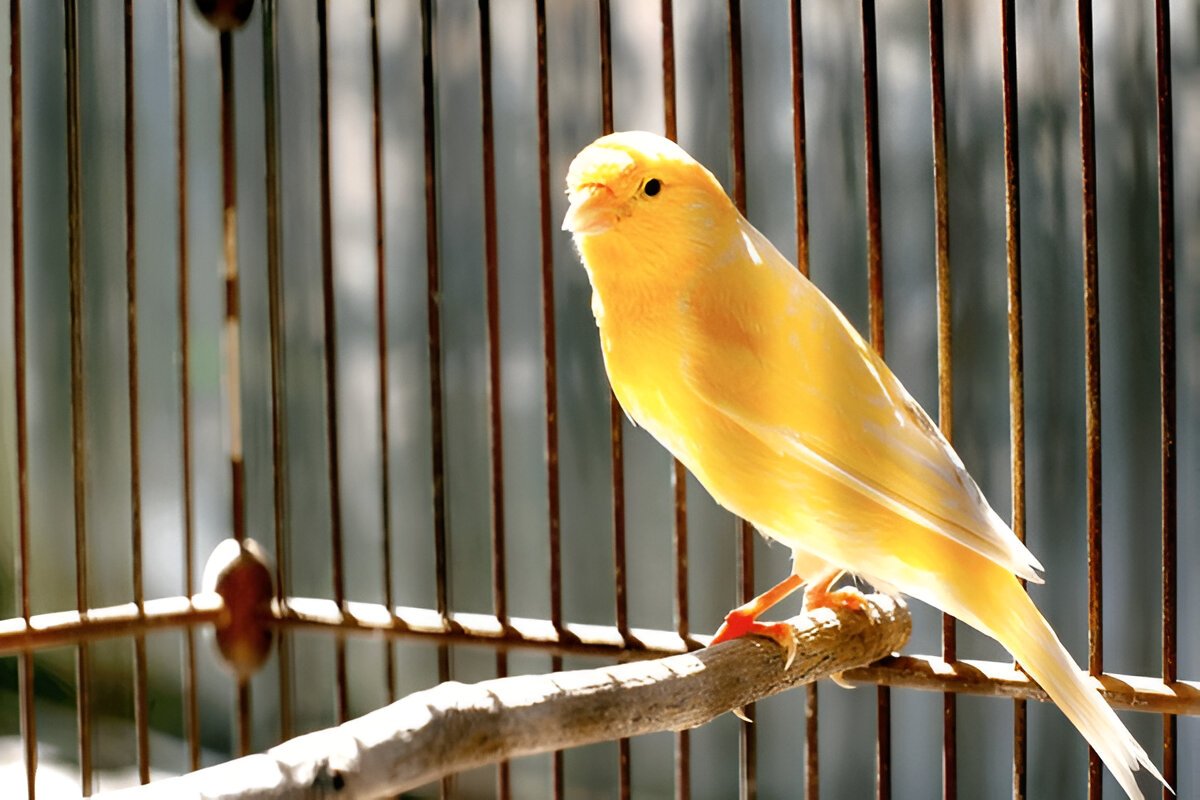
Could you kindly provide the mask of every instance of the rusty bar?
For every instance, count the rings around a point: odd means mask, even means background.
[[[672,469],[671,478],[674,516],[673,521],[673,540],[675,559],[675,591],[674,606],[676,628],[681,637],[687,637],[689,629],[688,575],[687,478],[686,468],[676,459],[672,459]],[[674,140],[677,134],[675,79],[673,14],[672,0],[663,0],[662,7],[663,49],[664,125],[667,138]]]
[[[623,434],[623,412],[614,393],[609,391],[609,418],[613,536],[615,608],[618,630],[628,630],[628,588]],[[614,131],[610,3],[606,0],[599,0],[599,37],[601,92],[602,134],[608,134]],[[622,774],[622,793],[626,787],[627,774]]]
[[[237,258],[237,215],[236,132],[232,33],[223,30],[219,35],[221,91],[221,144],[223,199],[224,289],[224,314],[225,383],[227,396],[233,533],[238,542],[245,540],[245,479],[241,429],[239,269]],[[236,697],[239,737],[239,752],[243,754],[250,752],[250,740],[242,735],[248,728],[251,715],[249,692],[239,686]]]
[[[865,169],[867,208],[867,257],[869,293],[870,341],[881,356],[885,350],[883,304],[882,225],[880,193],[880,172],[876,21],[874,0],[861,0],[862,28],[865,147]]]
[[[1176,468],[1175,239],[1172,93],[1169,3],[1164,0],[1155,0],[1155,40],[1157,99],[1158,189],[1160,308],[1161,477],[1162,539],[1162,679],[1167,685],[1177,680],[1177,473]],[[1167,785],[1178,786],[1177,719],[1169,714],[1163,716],[1163,775]],[[1164,800],[1174,795],[1164,786],[1161,792]]]
[[[179,348],[180,436],[183,532],[184,591],[189,597],[194,591],[194,519],[191,448],[189,281],[187,175],[187,98],[184,0],[176,0],[176,60],[175,64],[177,85],[176,107],[177,231],[178,284],[177,305]],[[185,630],[184,649],[184,724],[186,732],[189,770],[200,769],[200,731],[196,671],[195,639],[191,627]]]
[[[792,109],[795,206],[797,267],[804,276],[808,278],[810,269],[807,168],[807,143],[805,109],[802,17],[802,0],[791,0],[790,7]]]
[[[1098,236],[1097,231],[1092,9],[1090,0],[1077,0],[1079,51],[1080,132],[1082,231],[1082,252],[1084,287],[1085,346],[1086,472],[1088,576],[1088,611],[1089,671],[1094,675],[1103,672],[1102,545],[1102,498],[1099,281],[1098,274]],[[1092,800],[1100,800],[1102,793],[1102,764],[1096,752],[1089,747],[1088,797]]]
[[[380,509],[382,534],[381,551],[384,603],[388,608],[394,605],[392,574],[392,540],[390,486],[388,360],[385,202],[380,53],[379,49],[377,1],[369,0],[371,72],[373,177],[374,181],[375,227],[377,364],[380,459]],[[396,675],[394,650],[389,646],[384,649],[385,684],[388,702],[396,700]]]
[[[1019,166],[1018,155],[1017,57],[1016,53],[1014,0],[1001,0],[1002,32],[1002,84],[1003,106],[1007,291],[1012,515],[1012,529],[1020,541],[1025,542],[1025,472],[1023,320],[1021,285]],[[1013,800],[1025,800],[1027,789],[1027,737],[1026,700],[1016,699],[1013,708]]]
[[[883,295],[882,232],[880,171],[875,0],[861,0],[861,11],[863,74],[867,257],[870,343],[882,357],[885,351]],[[876,800],[889,800],[891,792],[891,710],[889,689],[881,685],[877,691],[876,760]]]
[[[430,376],[430,402],[432,429],[433,512],[437,610],[444,616],[448,614],[447,555],[445,500],[444,415],[442,377],[441,304],[440,258],[439,254],[436,164],[436,94],[434,60],[433,10],[431,0],[422,0],[421,8],[423,79],[423,124],[426,222],[428,353]]]
[[[673,15],[673,0],[662,0],[660,13],[662,30],[662,58],[664,109],[664,130],[666,137],[673,140],[677,139],[675,68],[674,26]]]
[[[817,684],[813,682],[806,687],[805,708],[805,729],[806,743],[804,761],[805,786],[804,795],[805,800],[818,800],[820,793],[819,752],[818,744],[819,732],[819,705]]]
[[[551,217],[548,77],[545,0],[535,0],[539,182],[539,212],[544,375],[548,504],[550,617],[555,630],[562,630],[561,528],[558,459],[557,392],[557,364],[553,264],[553,225]],[[562,798],[564,791],[563,757],[560,750],[552,755],[552,793],[555,798]],[[552,672],[562,669],[562,659],[556,655],[551,661]]]
[[[86,503],[86,468],[83,343],[82,179],[80,129],[78,26],[77,0],[64,0],[65,14],[67,163],[68,179],[68,229],[71,405],[73,484],[77,609],[88,609],[88,589]],[[88,797],[92,792],[92,757],[90,695],[90,655],[88,646],[81,642],[76,651],[78,744],[82,794]]]
[[[729,69],[730,73],[729,98],[730,104],[730,135],[733,177],[733,199],[736,206],[744,216],[747,211],[745,163],[746,156],[745,143],[744,99],[742,49],[741,0],[728,0]]]
[[[491,22],[490,0],[479,0],[481,103],[485,272],[485,305],[487,331],[488,383],[487,392],[489,435],[490,499],[490,519],[493,611],[502,625],[508,618],[502,420],[502,384],[498,238],[496,194],[494,117],[492,87]],[[512,792],[509,761],[497,764],[497,797],[508,798]],[[508,676],[508,660],[506,651],[496,650],[496,676]]]
[[[328,0],[316,0],[318,35],[319,160],[323,330],[324,342],[324,390],[326,421],[325,428],[329,487],[333,599],[342,604],[345,600],[345,586],[340,475],[337,381],[336,306],[334,269],[329,117],[329,95]],[[337,719],[340,723],[349,719],[348,679],[344,641],[339,638],[335,643]]]
[[[675,800],[688,800],[690,796],[690,736],[688,731],[684,730],[676,733],[674,767],[675,765]]]
[[[241,713],[242,709],[249,709],[251,705],[251,689],[249,680],[245,678],[237,678],[237,706],[239,710],[237,723],[238,731],[238,746],[239,756],[246,756],[253,752],[252,743],[252,721],[249,713]]]
[[[229,449],[232,496],[232,524],[234,537],[241,542],[246,536],[245,505],[245,482],[241,424],[239,270],[237,255],[237,202],[236,133],[233,50],[231,34],[224,30],[220,35],[221,112],[221,144],[223,200],[224,319],[225,379],[229,432]]]
[[[445,486],[445,451],[442,358],[440,257],[438,243],[435,51],[434,46],[434,8],[431,0],[422,0],[420,8],[422,47],[422,100],[426,239],[428,351],[431,425],[431,462],[436,606],[443,619],[449,618],[448,562]],[[443,645],[438,647],[438,677],[441,682],[449,680],[451,672],[449,647]],[[452,778],[448,777],[441,780],[440,789],[443,798],[451,794]]]
[[[492,89],[490,0],[479,0],[480,18],[481,107],[484,221],[485,273],[485,290],[488,360],[488,401],[493,610],[499,620],[504,621],[508,615],[505,545],[502,417],[501,348],[498,237],[496,194],[494,118]]]
[[[134,25],[132,0],[125,0],[123,19],[124,83],[124,159],[127,341],[130,467],[130,486],[132,590],[135,604],[141,609],[144,604],[140,459],[137,297],[136,202],[135,179],[136,175]],[[134,642],[134,717],[139,781],[144,784],[150,781],[150,754],[148,721],[146,648],[144,636],[135,636]]]
[[[796,244],[796,266],[806,278],[810,273],[807,167],[807,145],[804,81],[802,6],[801,0],[791,0],[790,7],[791,74]],[[819,709],[817,684],[813,683],[805,687],[805,751],[804,756],[805,800],[818,800],[820,793],[819,762]]]
[[[284,299],[280,252],[278,119],[276,20],[275,0],[264,0],[262,7],[265,189],[267,241],[268,320],[271,384],[271,421],[273,508],[273,531],[275,550],[275,588],[278,597],[287,598],[289,583],[287,469],[285,354],[283,325]],[[284,741],[293,735],[292,709],[291,642],[286,632],[282,632],[277,641],[277,657],[279,681],[280,737]]]
[[[551,621],[557,628],[562,626],[560,522],[559,498],[556,364],[556,346],[554,304],[552,232],[550,198],[548,79],[546,68],[545,15],[544,0],[536,0],[538,55],[538,94],[540,221],[541,262],[544,352],[547,434],[547,479],[549,494],[549,523],[551,559]]]
[[[849,683],[857,685],[875,684],[940,692],[951,691],[963,694],[1052,702],[1040,687],[1011,662],[1000,662],[965,660],[949,663],[932,656],[891,656],[869,666],[846,671],[843,676]],[[1087,678],[1114,708],[1161,714],[1200,715],[1200,681],[1177,681],[1169,685],[1157,678],[1105,673]]]
[[[687,469],[676,459],[672,458],[671,479],[673,510],[673,549],[675,561],[675,580],[674,615],[676,630],[682,639],[687,639],[689,631],[688,576]],[[663,94],[664,102],[664,132],[667,138],[677,140],[677,110],[676,105],[673,0],[661,0]],[[676,800],[688,800],[690,796],[690,735],[686,730],[675,733],[674,782]]]
[[[219,599],[216,595],[198,594],[192,597],[172,597],[146,600],[140,612],[136,604],[128,603],[117,606],[52,612],[0,621],[0,657],[111,638],[132,636],[214,622],[219,612]]]
[[[733,197],[735,205],[744,216],[747,212],[745,135],[741,3],[737,0],[728,0],[730,135],[733,175]],[[750,523],[743,519],[737,519],[738,605],[747,602],[755,596],[755,582],[753,548],[755,532]],[[742,800],[752,800],[757,794],[756,731],[751,723],[742,721],[739,727],[739,793]],[[751,704],[744,712],[752,719],[754,715],[754,708]]]
[[[611,38],[611,5],[609,0],[597,0],[598,9],[599,49],[601,87],[602,134],[608,134],[614,131],[613,106],[612,49]]]
[[[31,613],[30,590],[30,533],[28,479],[28,417],[26,391],[26,362],[23,185],[24,176],[23,145],[23,108],[21,27],[20,0],[10,0],[10,137],[12,176],[11,187],[12,233],[14,381],[17,469],[19,598],[22,618],[28,622]],[[18,666],[19,711],[26,779],[26,795],[31,800],[36,797],[37,741],[35,692],[35,668],[32,652],[22,653]]]
[[[616,628],[627,638],[629,633],[624,458],[623,435],[623,412],[614,392],[609,390],[609,419],[612,507],[615,610]],[[609,0],[598,0],[599,51],[601,90],[602,134],[612,133],[614,129],[611,22],[611,9]],[[618,740],[618,796],[623,800],[631,797],[630,744],[628,737]]]
[[[952,319],[950,272],[950,258],[944,45],[943,32],[943,10],[941,0],[929,0],[929,29],[935,214],[937,325],[938,419],[940,429],[948,441],[952,441],[953,419]],[[945,693],[943,699],[942,783],[944,800],[954,800],[957,796],[957,703],[954,693]],[[950,662],[956,658],[956,621],[951,615],[942,614],[942,657]]]
[[[802,9],[801,0],[792,0],[790,7],[793,144],[797,268],[807,278],[810,273],[807,167],[807,143],[805,110]],[[806,800],[818,800],[820,795],[819,758],[819,711],[818,688],[815,683],[805,687],[806,726],[804,767]]]

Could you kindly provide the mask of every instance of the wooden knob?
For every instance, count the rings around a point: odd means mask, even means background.
[[[217,593],[223,599],[223,608],[215,627],[216,644],[225,664],[241,679],[247,679],[259,669],[269,656],[273,640],[273,629],[270,623],[274,591],[269,559],[257,543],[249,538],[240,543],[233,539],[225,539],[215,548],[205,567],[203,581],[204,591]]]

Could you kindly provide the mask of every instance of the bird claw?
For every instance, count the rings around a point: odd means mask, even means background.
[[[856,687],[845,679],[843,670],[830,675],[829,678],[839,686],[845,689],[855,689]]]
[[[753,720],[748,717],[745,712],[744,707],[736,707],[730,710],[734,715],[745,723],[752,724]]]
[[[817,608],[829,608],[835,610],[843,608],[853,611],[863,611],[868,604],[865,596],[858,588],[848,586],[832,591],[825,590],[819,591],[810,590],[806,594],[804,600],[805,611]]]
[[[797,652],[794,629],[788,623],[764,623],[731,613],[717,632],[710,643],[711,646],[735,639],[745,635],[757,635],[772,639],[783,648],[785,656],[784,671],[788,670],[794,662]]]

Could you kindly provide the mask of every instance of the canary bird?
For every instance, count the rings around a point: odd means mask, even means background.
[[[1081,672],[1017,579],[1040,583],[1041,564],[993,510],[945,437],[881,359],[833,304],[739,213],[715,177],[674,142],[649,132],[621,132],[599,138],[576,155],[566,177],[569,208],[562,225],[572,236],[592,286],[592,305],[611,388],[631,421],[648,431],[695,475],[716,501],[792,551],[793,572],[771,590],[729,613],[714,642],[753,632],[789,641],[782,626],[756,621],[761,612],[803,585],[806,606],[856,605],[862,597],[851,589],[829,589],[843,572],[860,577],[884,592],[907,594],[951,614],[1004,645],[1065,713],[1107,765],[1130,798],[1142,798],[1134,774],[1141,766],[1163,781],[1145,752]]]

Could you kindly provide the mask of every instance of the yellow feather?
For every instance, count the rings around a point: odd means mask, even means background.
[[[807,578],[830,566],[862,576],[884,590],[903,592],[949,612],[1004,644],[1052,697],[1102,757],[1130,798],[1141,798],[1133,773],[1141,765],[1162,780],[1145,753],[1079,671],[1014,576],[1040,582],[1038,561],[995,514],[953,450],[922,409],[830,301],[739,214],[715,178],[677,145],[653,134],[632,132],[604,136],[579,153],[567,174],[571,207],[563,226],[571,231],[593,287],[593,306],[610,383],[623,408],[690,469],[718,502],[793,550],[796,573]]]

